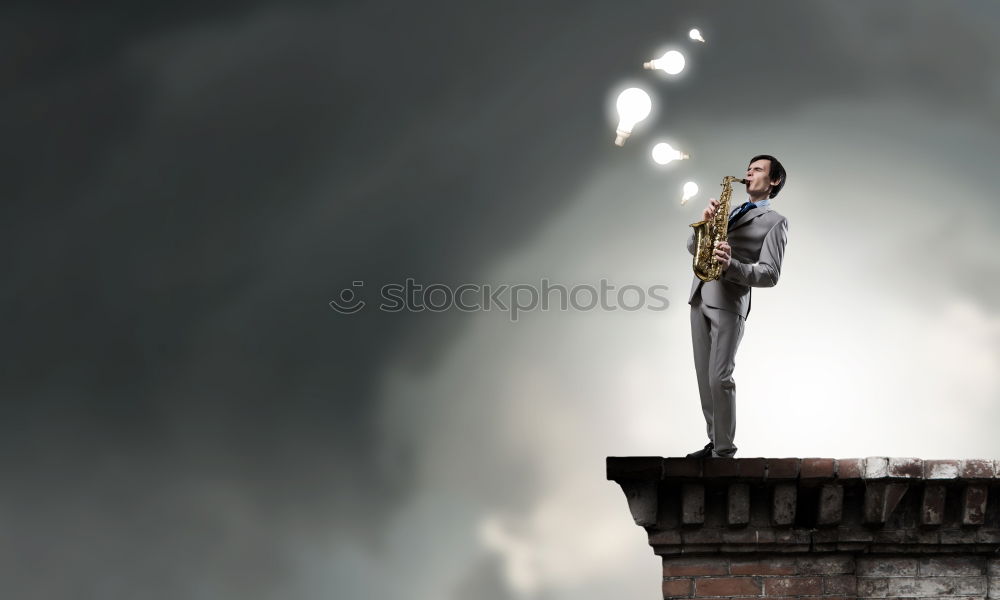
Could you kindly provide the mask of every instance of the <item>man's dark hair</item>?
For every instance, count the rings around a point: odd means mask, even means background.
[[[780,178],[780,182],[770,190],[769,198],[776,197],[785,184],[787,175],[785,170],[781,163],[774,157],[770,155],[762,154],[753,157],[748,164],[751,164],[758,160],[766,159],[770,161],[770,167],[768,176],[770,182]]]

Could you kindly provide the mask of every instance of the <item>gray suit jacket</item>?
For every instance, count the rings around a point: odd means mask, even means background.
[[[750,209],[728,232],[728,240],[732,250],[732,262],[717,281],[703,282],[694,275],[689,300],[689,305],[700,288],[705,305],[737,313],[745,319],[749,316],[751,287],[773,287],[779,278],[784,251],[787,241],[788,219],[767,206]],[[687,242],[688,252],[695,255],[695,239],[693,231]]]

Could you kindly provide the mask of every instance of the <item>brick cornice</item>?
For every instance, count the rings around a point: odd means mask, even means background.
[[[622,486],[635,523],[645,528],[655,553],[666,556],[695,553],[810,553],[814,552],[889,553],[994,553],[1000,550],[1000,493],[989,492],[1000,485],[1000,460],[925,460],[910,458],[873,457],[861,459],[793,458],[699,459],[648,457],[608,457],[606,477]]]

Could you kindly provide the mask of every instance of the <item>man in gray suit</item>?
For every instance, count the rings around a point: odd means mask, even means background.
[[[733,376],[736,352],[743,335],[745,323],[750,311],[752,287],[771,287],[777,284],[787,238],[788,220],[770,207],[770,200],[776,196],[785,184],[786,174],[780,162],[771,155],[759,155],[752,158],[746,172],[748,200],[740,206],[733,208],[729,219],[728,242],[717,243],[713,253],[723,268],[721,278],[706,283],[694,276],[690,295],[692,340],[700,397],[710,442],[702,449],[687,455],[696,458],[734,456],[737,449],[734,444],[735,428],[735,383]],[[702,215],[705,220],[712,219],[720,202],[712,198]],[[690,253],[695,254],[695,241],[693,233],[686,244]]]

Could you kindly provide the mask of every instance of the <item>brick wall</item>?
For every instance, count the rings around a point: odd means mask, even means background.
[[[986,556],[974,555],[939,556],[914,557],[904,556],[862,556],[857,559],[856,572],[858,584],[858,598],[987,598],[989,584],[988,563],[990,559]],[[1000,585],[999,579],[995,585]]]
[[[840,554],[830,554],[797,556],[775,555],[756,557],[751,559],[725,556],[663,557],[663,598],[801,598],[855,599],[859,598],[968,599],[1000,598],[1000,558],[983,556],[930,555],[917,558],[911,557]]]
[[[1000,600],[1000,461],[930,461],[878,457],[867,459],[668,459],[641,457],[608,459],[608,478],[622,485],[635,523],[643,527],[654,552],[662,557],[662,593],[664,598],[809,598],[843,599],[873,598]]]
[[[789,556],[775,555],[746,558],[723,556],[665,557],[663,561],[663,598],[767,597],[772,598],[800,597],[837,598],[855,598],[857,581],[853,556],[845,554],[831,554],[820,556]]]

